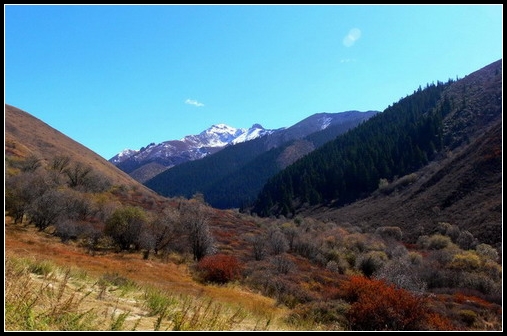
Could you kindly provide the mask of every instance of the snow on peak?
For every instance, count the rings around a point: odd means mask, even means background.
[[[327,128],[331,123],[332,122],[332,118],[327,116],[324,117],[320,119],[321,126],[321,130],[323,130]]]
[[[239,130],[236,128],[232,127],[225,124],[215,124],[200,134],[205,133],[212,133],[221,134],[225,133],[230,134],[234,134]]]
[[[196,135],[188,135],[179,140],[173,140],[164,142],[157,145],[153,143],[138,150],[133,150],[127,149],[113,157],[110,161],[116,164],[131,158],[141,158],[146,159],[149,157],[164,157],[171,155],[175,152],[184,150],[189,151],[202,152],[208,154],[207,148],[211,148],[224,147],[230,144],[236,144],[254,139],[272,132],[271,130],[266,130],[259,124],[254,124],[250,129],[242,128],[235,128],[222,123],[213,125],[207,129]]]
[[[112,158],[111,161],[111,162],[115,163],[115,164],[125,160],[135,155],[139,152],[139,150],[125,149],[119,153]]]
[[[264,129],[260,124],[253,124],[251,128],[247,130],[237,137],[230,143],[235,144],[236,144],[252,140],[270,133],[273,131]]]
[[[125,149],[119,153],[118,156],[121,157],[125,156],[129,156],[138,152],[138,150],[126,149]]]
[[[266,130],[259,124],[254,124],[250,129],[242,128],[235,128],[225,124],[221,123],[219,124],[215,124],[204,131],[197,135],[186,136],[181,140],[187,143],[190,143],[197,148],[204,147],[223,147],[230,144],[235,144],[251,140],[271,132]]]

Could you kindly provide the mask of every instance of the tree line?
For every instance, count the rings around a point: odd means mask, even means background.
[[[5,193],[5,210],[7,215],[12,217],[15,224],[33,225],[40,231],[52,229],[54,235],[60,237],[62,241],[79,240],[87,245],[90,251],[94,253],[100,249],[113,249],[119,251],[142,251],[147,259],[150,252],[165,253],[172,251],[183,253],[191,253],[195,261],[215,252],[215,240],[209,229],[209,207],[196,198],[185,202],[181,201],[177,207],[165,207],[158,212],[148,211],[142,207],[128,202],[115,201],[114,195],[126,197],[125,187],[112,185],[106,178],[94,171],[92,167],[73,161],[67,156],[56,156],[48,165],[43,165],[43,161],[34,154],[24,159],[9,159],[8,164],[10,168],[6,174]]]
[[[443,96],[443,91],[454,81],[450,80],[446,83],[428,84],[424,89],[420,88],[411,95],[401,99],[383,112],[376,115],[357,127],[331,141],[304,157],[269,179],[253,204],[251,211],[261,216],[277,215],[292,216],[300,205],[326,204],[334,206],[339,206],[353,202],[368,195],[378,188],[381,179],[393,180],[395,177],[407,175],[426,165],[445,145],[443,137],[443,119],[452,109],[453,101]]]

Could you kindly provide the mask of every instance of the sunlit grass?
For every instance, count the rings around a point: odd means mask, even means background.
[[[261,307],[261,311],[250,311],[247,305],[219,301],[215,298],[199,293],[195,295],[176,293],[146,285],[142,286],[127,278],[114,273],[106,273],[96,279],[77,269],[63,268],[45,260],[40,260],[7,256],[5,264],[5,329],[9,331],[86,331],[167,330],[179,331],[268,330],[272,324],[272,317]],[[237,293],[237,289],[224,287],[223,292]]]

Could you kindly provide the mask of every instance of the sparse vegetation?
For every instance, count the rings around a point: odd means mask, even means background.
[[[132,281],[116,274],[105,274],[98,280],[88,277],[83,277],[70,268],[64,269],[55,265],[49,268],[46,261],[29,260],[8,256],[6,260],[5,317],[7,331],[118,331],[141,330],[236,330],[252,323],[256,329],[263,325],[268,326],[270,321],[233,304],[225,304],[208,297],[176,294],[146,286],[133,285]]]
[[[312,168],[302,174],[289,165],[291,173],[274,180],[280,188],[270,190],[284,199],[278,210],[271,197],[263,199],[262,209],[279,211],[278,216],[261,217],[238,211],[213,209],[205,203],[205,195],[197,193],[192,199],[160,197],[104,167],[99,159],[93,167],[78,159],[82,149],[66,150],[74,145],[65,139],[66,147],[50,142],[43,130],[26,146],[12,134],[6,140],[5,219],[5,327],[6,331],[253,330],[374,330],[481,331],[502,329],[502,266],[499,216],[501,212],[501,125],[460,133],[460,128],[444,117],[450,114],[462,124],[473,124],[472,106],[461,106],[463,101],[488,106],[488,119],[495,115],[498,94],[487,84],[476,91],[471,84],[461,91],[452,82],[431,87],[435,94],[418,92],[421,106],[441,95],[432,111],[399,131],[398,147],[385,143],[392,157],[385,159],[373,144],[367,149],[361,147],[365,139],[386,139],[367,135],[376,129],[364,126],[365,138],[352,131],[348,136],[354,146],[336,152],[345,165],[317,174]],[[407,104],[421,113],[408,99],[392,107],[386,115],[395,116]],[[490,92],[486,99],[473,96],[480,91]],[[27,132],[11,125],[18,133],[33,139]],[[292,192],[301,187],[300,200]],[[328,199],[328,204],[311,203]],[[466,91],[466,101],[458,94]],[[315,187],[325,194],[316,195]],[[371,198],[362,199],[371,190]]]

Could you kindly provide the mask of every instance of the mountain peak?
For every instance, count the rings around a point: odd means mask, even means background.
[[[172,166],[185,161],[198,159],[215,152],[220,149],[230,144],[235,144],[251,140],[264,135],[271,133],[272,131],[264,129],[260,124],[254,124],[250,129],[242,128],[236,128],[223,123],[218,123],[211,126],[197,135],[188,135],[178,140],[171,140],[163,142],[157,145],[153,143],[138,150],[126,149],[109,160],[117,166],[125,161],[129,160],[129,170],[141,163],[138,162],[156,161],[166,166]]]
[[[222,123],[218,124],[214,124],[206,130],[203,132],[209,132],[230,133],[234,133],[238,130],[237,129],[226,124]]]

